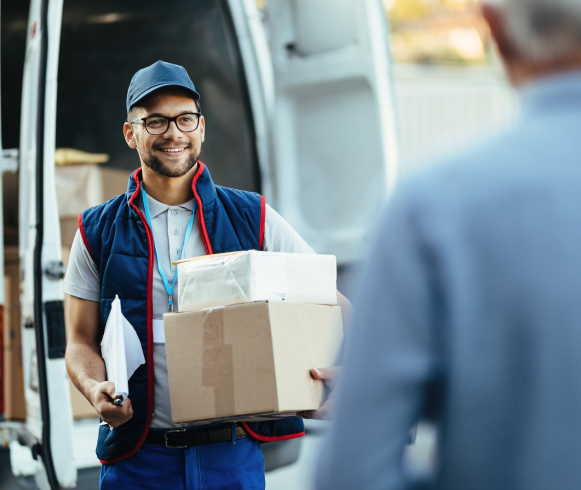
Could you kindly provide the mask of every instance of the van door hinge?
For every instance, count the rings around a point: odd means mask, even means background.
[[[19,149],[6,149],[2,150],[0,158],[0,173],[11,172],[16,172],[18,169]]]
[[[47,263],[44,272],[48,279],[52,281],[55,281],[63,279],[66,271],[63,261],[52,261]]]

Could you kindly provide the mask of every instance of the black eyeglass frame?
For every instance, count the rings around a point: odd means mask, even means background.
[[[199,127],[202,113],[198,112],[186,112],[173,117],[163,116],[150,116],[143,118],[130,121],[131,124],[135,124],[140,122],[144,122],[144,127],[149,134],[154,135],[160,135],[165,133],[169,128],[171,122],[173,121],[178,129],[182,132],[192,132],[196,131]],[[158,117],[164,117],[167,121],[167,125],[165,130],[160,133],[151,133],[147,127],[146,120],[151,118],[155,118]],[[195,128],[190,130],[185,130],[181,129],[177,120],[180,116],[193,115],[197,116],[197,124]]]

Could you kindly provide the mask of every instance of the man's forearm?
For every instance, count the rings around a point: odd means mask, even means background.
[[[117,427],[126,422],[132,417],[133,411],[130,399],[126,399],[122,406],[115,405],[113,401],[116,397],[115,385],[107,380],[106,367],[100,352],[99,303],[68,295],[68,306],[66,311],[70,327],[70,331],[65,358],[68,372],[73,383],[93,406],[102,419],[112,427]]]
[[[68,374],[73,383],[82,394],[93,404],[93,390],[97,384],[106,380],[106,369],[105,364],[102,358],[93,348],[82,342],[69,341],[65,356]]]

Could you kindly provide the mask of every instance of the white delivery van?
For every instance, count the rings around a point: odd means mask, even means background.
[[[94,452],[98,420],[75,420],[64,359],[66,339],[61,282],[64,274],[62,232],[63,214],[75,207],[58,205],[68,198],[68,186],[56,186],[55,149],[65,148],[109,156],[103,168],[128,174],[140,165],[136,155],[125,144],[121,130],[125,117],[125,94],[134,72],[160,59],[185,66],[199,91],[208,129],[202,156],[217,184],[260,192],[319,253],[336,255],[340,266],[354,263],[362,257],[367,228],[396,180],[397,146],[385,14],[381,0],[269,0],[262,12],[254,0],[181,0],[126,2],[107,0],[37,0],[14,2],[2,1],[1,50],[2,159],[0,168],[4,175],[2,251],[13,252],[11,268],[16,260],[20,273],[7,282],[19,300],[10,295],[10,324],[3,322],[4,337],[20,360],[20,369],[2,370],[3,388],[21,383],[24,401],[19,413],[11,409],[15,391],[3,389],[0,409],[11,420],[0,423],[0,439],[11,448],[12,469],[42,488],[73,488],[82,485],[81,472],[99,465]],[[100,174],[101,197],[117,185]],[[19,466],[18,455],[32,454],[27,469]],[[4,303],[4,282],[0,281],[0,301]],[[3,365],[8,364],[5,345]]]

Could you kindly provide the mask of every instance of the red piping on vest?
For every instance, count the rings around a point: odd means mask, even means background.
[[[200,161],[198,161],[199,168],[194,177],[192,181],[192,189],[197,205],[197,215],[198,219],[199,229],[206,251],[208,255],[212,255],[213,253],[211,245],[205,224],[203,213],[203,204],[201,199],[196,189],[196,184],[198,179],[205,169],[205,165]]]
[[[148,270],[147,293],[148,297],[147,310],[147,372],[148,370],[147,415],[144,430],[138,442],[134,448],[126,454],[112,460],[99,460],[103,464],[113,464],[128,458],[134,454],[140,449],[144,442],[149,430],[152,418],[154,406],[154,379],[153,356],[153,336],[152,329],[153,307],[152,295],[154,259],[155,253],[153,241],[153,235],[145,217],[133,202],[135,198],[139,195],[141,184],[139,178],[142,169],[137,169],[132,176],[138,186],[129,201],[129,205],[136,211],[144,225],[147,234],[149,253]]]
[[[85,246],[91,257],[94,261],[93,255],[90,248],[84,229],[82,221],[82,214],[81,212],[78,216],[78,224],[81,235]]]
[[[305,436],[305,431],[301,432],[287,435],[283,436],[272,436],[272,437],[260,435],[250,429],[247,423],[243,422],[242,424],[247,432],[253,437],[258,440],[262,442],[272,442],[288,440]]]
[[[264,250],[264,244],[265,222],[265,207],[266,205],[264,196],[260,196],[261,208],[261,219],[260,223],[259,240],[259,248],[260,250]]]

